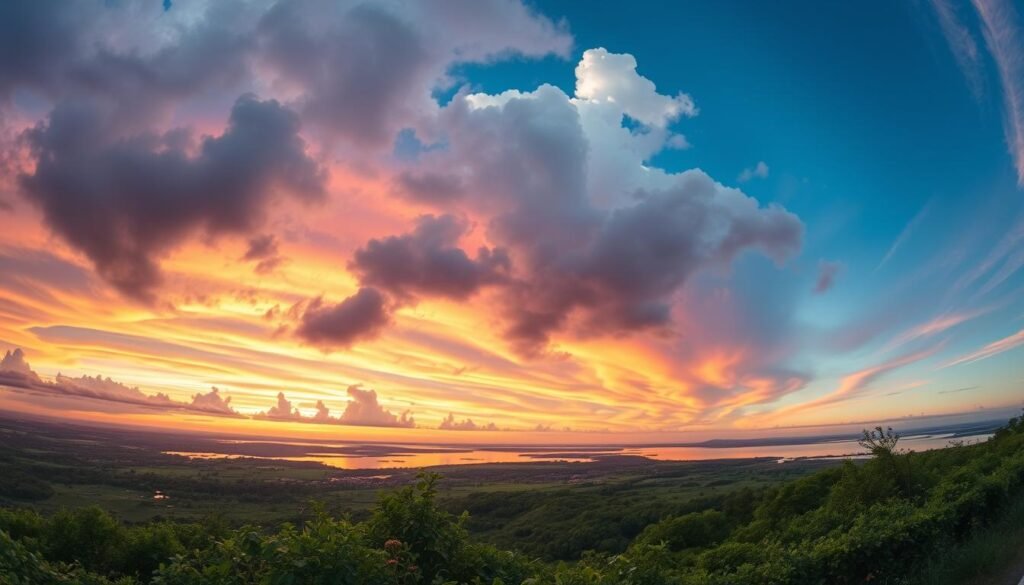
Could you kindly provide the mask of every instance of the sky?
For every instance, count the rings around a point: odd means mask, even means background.
[[[78,421],[180,430],[236,430],[253,434],[381,439],[461,436],[501,443],[581,438],[717,436],[859,422],[1005,413],[1024,406],[1024,15],[1010,0],[768,4],[748,1],[659,3],[440,0],[436,2],[92,1],[72,3],[7,2],[0,5],[0,383],[0,410]]]

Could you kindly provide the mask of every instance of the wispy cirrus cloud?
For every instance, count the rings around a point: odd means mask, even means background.
[[[928,214],[932,205],[932,200],[929,200],[914,216],[903,228],[875,269],[877,271],[887,264],[889,261],[910,238],[917,229],[919,225]]]
[[[778,416],[812,410],[858,397],[875,382],[897,370],[910,366],[916,363],[933,357],[946,345],[940,342],[920,350],[902,354],[852,372],[842,377],[837,387],[831,392],[819,398],[798,404],[788,408],[779,410],[771,416]]]
[[[1008,149],[1018,178],[1018,184],[1024,187],[1024,35],[1019,13],[1013,2],[1006,0],[971,0],[988,53],[995,66],[1000,85],[1003,105],[1004,131]],[[983,95],[984,81],[983,52],[963,15],[950,0],[932,0],[932,4],[947,42],[975,97],[979,98]]]
[[[950,49],[958,65],[968,82],[969,88],[976,99],[980,100],[984,91],[984,76],[980,50],[975,36],[964,22],[957,6],[949,0],[932,0],[931,3]]]
[[[975,351],[961,356],[946,363],[943,367],[950,367],[958,365],[971,363],[990,358],[1005,352],[1016,348],[1024,344],[1024,329],[1011,335],[990,343]]]
[[[973,0],[983,26],[985,40],[997,68],[1002,88],[1004,107],[1004,130],[1010,154],[1013,159],[1018,177],[1018,184],[1024,187],[1024,35],[1021,31],[1020,17],[1013,3],[1006,0]]]

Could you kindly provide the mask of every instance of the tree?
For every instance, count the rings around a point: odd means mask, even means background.
[[[896,446],[900,438],[899,434],[893,431],[892,426],[884,430],[880,425],[873,430],[864,429],[862,437],[858,442],[859,445],[871,452],[874,456],[878,457],[897,454]]]

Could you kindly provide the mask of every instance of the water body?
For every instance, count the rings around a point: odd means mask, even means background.
[[[748,458],[775,458],[781,463],[798,458],[836,458],[865,456],[864,450],[852,439],[824,438],[813,442],[801,438],[797,444],[722,446],[722,442],[704,446],[690,445],[668,445],[601,447],[484,447],[468,448],[444,446],[363,444],[351,443],[284,443],[237,441],[221,441],[216,450],[202,452],[192,451],[169,451],[165,453],[193,458],[237,458],[244,457],[273,460],[316,462],[340,469],[387,469],[495,463],[526,463],[542,461],[577,462],[590,462],[621,457],[639,457],[662,461],[685,461]],[[900,448],[919,451],[948,447],[951,441],[962,441],[966,444],[985,440],[992,435],[988,432],[969,433],[943,432],[907,436],[900,441]],[[307,452],[299,454],[279,454],[275,452],[286,447],[287,452],[294,453],[296,446]]]

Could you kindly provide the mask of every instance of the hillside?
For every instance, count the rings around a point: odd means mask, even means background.
[[[29,509],[0,509],[0,584],[80,583],[241,585],[250,583],[385,584],[677,585],[876,583],[898,584],[975,583],[1018,559],[1024,516],[1024,419],[1013,419],[987,442],[921,453],[900,451],[897,436],[880,430],[864,435],[873,457],[860,465],[851,461],[782,484],[733,491],[699,511],[668,515],[642,529],[623,554],[587,553],[577,562],[552,564],[477,541],[467,531],[468,514],[454,515],[438,502],[438,475],[422,474],[413,484],[384,494],[364,522],[334,518],[321,509],[302,525],[228,527],[215,521],[184,523],[155,521],[127,526],[95,506],[43,516]],[[575,536],[569,527],[553,538],[570,542]],[[583,526],[588,512],[580,511],[576,522]],[[538,515],[536,530],[548,520]]]

